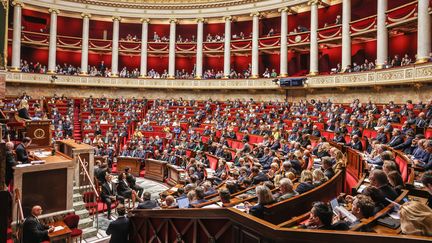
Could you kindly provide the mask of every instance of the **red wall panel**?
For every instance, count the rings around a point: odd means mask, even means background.
[[[105,31],[106,31],[108,40],[112,39],[113,24],[112,22],[102,21],[98,21],[90,20],[89,27],[89,34],[90,38],[101,39],[102,39]]]
[[[264,74],[265,68],[268,68],[271,72],[274,68],[279,75],[280,65],[280,55],[278,54],[261,54],[260,58],[261,58],[259,67],[260,71],[260,75]]]
[[[318,24],[319,22],[319,28],[323,28],[326,22],[328,26],[329,25],[333,25],[335,22],[337,15],[341,15],[342,18],[342,4],[337,4],[327,7],[323,8],[319,8],[318,14],[319,18]]]
[[[224,65],[224,57],[222,56],[205,56],[203,59],[203,69],[204,71],[213,69],[215,72],[219,71],[223,71]]]
[[[42,49],[24,46],[22,46],[21,51],[22,58],[21,59],[29,61],[27,62],[31,62],[35,63],[38,62],[42,64],[43,65],[47,65],[48,61],[48,49]]]
[[[239,35],[242,31],[246,39],[247,38],[248,38],[252,31],[252,21],[240,21],[238,22],[234,22],[232,23],[231,32],[232,35],[236,34]]]
[[[119,35],[120,39],[126,39],[127,35],[130,34],[133,38],[133,36],[137,36],[138,39],[141,39],[141,31],[142,25],[137,23],[120,23],[119,31]]]
[[[275,34],[280,34],[281,26],[281,18],[279,17],[275,17],[273,18],[266,18],[260,21],[260,26],[261,31],[260,32],[261,36],[267,36],[268,33],[273,27]]]
[[[231,68],[233,68],[237,73],[239,72],[243,73],[243,71],[248,69],[249,65],[251,62],[251,56],[249,55],[247,56],[232,56],[231,59]]]
[[[192,35],[195,36],[195,40],[196,40],[197,32],[197,25],[195,24],[182,24],[176,26],[176,32],[177,38],[180,34],[181,35],[183,40],[184,42],[186,37],[190,42]]]
[[[205,41],[206,37],[209,33],[213,36],[217,34],[222,36],[225,30],[225,24],[223,23],[212,23],[210,24],[205,24],[204,27],[204,39]],[[231,25],[233,25],[232,22]]]
[[[41,29],[43,29],[45,33],[48,33],[49,27],[49,23],[50,17],[49,13],[38,12],[36,11],[26,9],[22,9],[22,16],[23,14],[22,22],[22,26],[24,26],[24,30],[29,31],[40,32]],[[36,18],[40,20],[40,22],[38,21],[32,21],[37,19],[33,19]],[[28,16],[29,18],[25,17]]]
[[[140,69],[140,56],[126,55],[119,55],[119,62],[118,69],[119,67],[119,72],[124,68],[122,67],[126,67],[128,71],[131,71],[136,68]]]
[[[58,26],[57,31],[58,35],[68,36],[77,37],[82,37],[82,19],[66,17],[62,16],[58,16],[57,21]]]
[[[288,15],[288,33],[293,31],[295,29],[300,25],[305,27],[308,29],[310,29],[310,11],[306,11],[308,12],[304,12],[297,14],[291,15]]]
[[[389,57],[393,57],[395,55],[404,56],[402,55],[408,54],[413,60],[417,50],[417,32],[413,33],[403,34],[402,35],[396,36],[389,39]]]
[[[176,61],[175,64],[176,70],[182,70],[184,69],[187,73],[191,74],[192,71],[195,63],[196,63],[196,58],[191,56],[187,56],[189,57],[176,57]]]
[[[153,40],[154,32],[156,32],[160,38],[164,36],[168,38],[169,38],[170,26],[169,24],[149,24],[149,31],[148,29],[149,35],[149,40]]]
[[[342,63],[341,62],[342,49],[340,45],[339,47],[328,48],[324,48],[320,49],[319,68],[320,72],[330,72],[331,69],[336,67],[338,63]]]
[[[148,59],[148,70],[154,69],[154,70],[158,72],[162,75],[162,74],[164,70],[168,70],[168,56],[149,56]]]
[[[106,54],[98,53],[89,53],[88,62],[90,66],[94,66],[98,67],[100,65],[101,61],[104,61],[105,66],[109,68],[111,67],[111,55],[110,53]]]
[[[57,49],[56,56],[56,64],[59,65],[63,66],[63,64],[72,65],[76,67],[80,67],[81,63],[81,52],[79,51],[69,51]]]

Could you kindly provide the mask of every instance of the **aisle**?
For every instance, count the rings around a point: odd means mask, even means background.
[[[168,187],[161,183],[146,179],[141,177],[137,177],[137,184],[143,187],[144,188],[144,192],[150,192],[152,196],[152,199],[156,199],[159,198],[159,193],[160,193],[168,189]],[[94,243],[99,242],[109,242],[110,237],[106,235],[106,233],[105,232],[108,226],[111,221],[106,218],[106,213],[101,213],[98,218],[99,221],[98,232],[97,236],[83,240],[83,242],[90,242]],[[112,217],[114,221],[117,217],[117,213],[116,215],[115,210],[112,210]]]

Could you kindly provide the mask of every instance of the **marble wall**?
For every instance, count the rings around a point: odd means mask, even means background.
[[[162,90],[148,89],[141,89],[94,87],[89,87],[81,86],[75,87],[48,85],[42,85],[7,83],[6,92],[6,96],[18,96],[25,92],[35,98],[51,96],[55,93],[58,95],[65,95],[69,97],[87,97],[91,95],[98,97],[104,96],[112,98],[122,97],[145,97],[150,99],[159,98],[177,98],[202,100],[210,98],[216,100],[236,99],[237,98],[243,99],[268,100],[283,100],[286,94],[289,101],[297,101],[303,99],[312,99],[323,100],[330,99],[333,101],[347,103],[357,98],[364,102],[370,101],[381,103],[385,103],[392,101],[399,103],[403,103],[409,99],[415,102],[421,101],[425,102],[432,99],[432,84],[395,86],[361,87],[356,88],[312,89],[278,90],[180,90],[166,89]]]

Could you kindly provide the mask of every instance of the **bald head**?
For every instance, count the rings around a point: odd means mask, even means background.
[[[42,214],[42,210],[41,206],[37,205],[36,205],[34,206],[33,206],[31,211],[32,215],[36,216],[36,217],[41,215]]]
[[[13,150],[14,148],[14,143],[12,142],[7,142],[6,144],[6,148],[9,150]]]

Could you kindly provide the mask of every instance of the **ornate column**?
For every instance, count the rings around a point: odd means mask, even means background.
[[[49,46],[48,67],[48,73],[55,73],[56,69],[56,51],[57,31],[57,15],[59,14],[59,10],[55,9],[49,9],[50,14],[51,12],[50,21],[50,27]]]
[[[147,60],[148,34],[148,25],[150,20],[148,19],[141,19],[142,24],[141,45],[141,50],[140,69],[140,77],[146,77],[147,75]]]
[[[351,65],[351,40],[350,33],[351,11],[351,0],[343,0],[342,24],[342,69],[344,69],[345,70],[348,65]]]
[[[117,16],[115,16],[111,19],[113,19],[113,28],[112,47],[112,52],[111,71],[111,76],[116,77],[118,76],[118,64],[119,44],[119,26],[121,19],[121,17]]]
[[[310,35],[310,70],[309,75],[316,75],[319,73],[318,64],[318,6],[319,0],[309,0],[308,4],[310,5],[311,9],[311,14]]]
[[[21,48],[21,44],[22,16],[22,11],[23,3],[20,1],[13,1],[12,4],[14,7],[14,15],[13,30],[12,57],[11,70],[14,71],[20,71]]]
[[[175,19],[171,19],[169,20],[170,24],[170,28],[169,47],[169,61],[168,74],[168,78],[175,78],[175,61],[176,41],[176,26],[177,20]]]
[[[230,16],[226,16],[225,18],[224,16],[225,24],[225,30],[224,49],[224,78],[229,78],[230,72],[230,56],[231,28],[231,23],[232,17]]]
[[[417,59],[416,63],[423,63],[428,61],[431,50],[431,22],[429,12],[429,0],[418,0],[418,21],[417,54]]]
[[[388,54],[388,31],[386,25],[386,17],[387,5],[387,0],[378,0],[377,13],[377,59],[376,68],[378,69],[382,69],[387,62]]]
[[[196,18],[197,24],[197,44],[196,51],[197,49],[196,60],[196,69],[195,78],[197,79],[201,79],[203,74],[203,37],[204,19],[202,18],[198,18],[197,20]]]
[[[87,13],[82,13],[81,15],[83,19],[82,41],[82,45],[81,62],[81,74],[84,75],[88,74],[88,59],[89,39],[89,23],[91,15]]]
[[[259,42],[258,44],[259,36],[259,21],[260,13],[256,12],[251,14],[252,18],[252,65],[252,69],[251,78],[258,78],[259,76]]]
[[[280,77],[287,77],[288,75],[288,55],[287,57],[288,47],[287,37],[288,31],[288,10],[290,10],[286,7],[284,8],[278,9],[281,14],[281,24],[280,55]]]

